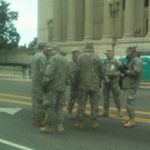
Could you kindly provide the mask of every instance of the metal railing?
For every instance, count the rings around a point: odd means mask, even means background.
[[[31,79],[31,69],[30,68],[16,67],[1,66],[0,67],[0,79]]]

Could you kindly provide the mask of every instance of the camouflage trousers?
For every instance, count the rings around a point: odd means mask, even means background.
[[[80,95],[78,103],[77,118],[78,120],[82,120],[84,119],[84,115],[85,111],[88,98],[89,98],[90,102],[91,110],[91,115],[92,119],[97,120],[98,118],[99,113],[98,104],[98,100],[99,102],[98,97],[98,92],[96,91],[87,91],[81,90],[80,93]]]
[[[71,87],[70,94],[70,99],[68,103],[68,109],[69,113],[71,113],[75,104],[77,101],[79,96],[77,95],[79,94],[78,89]]]
[[[35,89],[32,93],[32,115],[33,119],[41,121],[43,121],[45,116],[44,109],[42,103],[43,105],[43,92],[40,90],[36,90],[35,92]]]
[[[112,92],[115,103],[118,110],[122,109],[121,108],[121,104],[119,96],[120,98],[120,88],[118,84],[119,83],[114,83],[110,84],[108,83],[103,85],[103,89],[104,103],[104,109],[109,109],[110,92],[111,93]]]
[[[64,92],[61,92],[51,91],[47,93],[44,97],[44,101],[43,105],[44,104],[46,116],[45,117],[45,122],[48,124],[52,124],[52,122],[56,120],[59,123],[63,123],[64,121],[64,115],[63,110],[65,99],[65,97]]]
[[[135,116],[135,100],[136,90],[134,89],[124,89],[123,93],[125,102],[126,102],[126,108],[128,115],[130,118],[134,118]]]

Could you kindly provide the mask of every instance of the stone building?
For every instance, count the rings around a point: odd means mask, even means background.
[[[102,53],[107,48],[111,48],[112,44],[112,19],[110,16],[109,9],[108,0],[38,0],[38,42],[43,41],[51,43],[56,42],[60,44],[63,48],[69,51],[74,47],[81,47],[86,43],[84,42],[90,41],[94,43],[97,53]],[[116,25],[117,43],[115,51],[116,55],[120,55],[124,54],[124,50],[127,46],[132,45],[136,45],[140,49],[144,50],[150,48],[150,9],[149,0],[120,0],[120,9],[118,15],[116,19]]]

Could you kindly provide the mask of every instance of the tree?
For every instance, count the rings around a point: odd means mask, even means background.
[[[15,25],[14,24],[14,20],[15,22],[18,18],[18,12],[12,11],[11,11],[9,7],[10,7],[10,3],[9,3],[4,0],[0,0],[0,50],[5,48],[9,48],[9,49],[18,47],[19,39],[20,41],[20,36],[16,29]]]
[[[37,38],[34,38],[33,41],[30,42],[28,46],[28,48],[35,48],[37,44]]]

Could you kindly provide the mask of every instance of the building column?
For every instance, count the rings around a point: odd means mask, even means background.
[[[111,20],[109,10],[109,5],[107,0],[104,0],[104,7],[103,12],[104,10],[103,15],[103,21],[104,19],[103,24],[103,39],[107,38],[111,38],[112,36],[112,31]]]
[[[85,16],[84,31],[84,38],[85,40],[89,40],[93,39],[93,16],[94,12],[92,11],[94,11],[93,0],[85,0]]]
[[[54,0],[53,3],[53,8],[54,6],[53,13],[53,41],[60,41],[61,39],[61,17],[60,13],[61,15],[60,9],[61,11],[60,0]]]
[[[149,1],[148,14],[148,30],[147,37],[150,37],[150,0]]]
[[[134,22],[135,18],[135,0],[126,0],[125,3],[125,15],[124,30],[124,37],[134,37],[134,24],[135,20]]]
[[[51,14],[52,7],[51,9],[51,1],[47,0],[42,0],[44,1],[38,0],[38,42],[48,42],[48,28],[47,24],[48,22],[52,17],[53,16],[49,14]]]
[[[67,40],[70,41],[75,41],[76,37],[76,24],[77,18],[76,20],[77,15],[76,12],[77,11],[76,8],[77,3],[76,5],[76,0],[69,0],[68,3],[68,25],[67,36]]]

